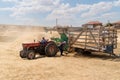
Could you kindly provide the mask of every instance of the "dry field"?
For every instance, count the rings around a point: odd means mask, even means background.
[[[107,55],[103,54],[104,55],[98,54],[96,53],[95,55],[87,56],[76,55],[75,53],[72,53],[65,56],[60,57],[58,52],[57,57],[51,57],[53,58],[47,57],[39,57],[38,55],[38,58],[34,60],[21,59],[19,56],[19,51],[20,51],[22,47],[21,46],[22,42],[33,42],[34,39],[38,41],[39,40],[44,36],[48,38],[52,37],[53,36],[58,36],[58,34],[57,32],[53,32],[51,35],[50,32],[45,32],[44,28],[36,27],[21,27],[10,26],[6,27],[0,27],[0,80],[120,80],[120,59],[116,59]],[[120,31],[118,31],[118,49],[115,50],[116,54],[120,54]]]

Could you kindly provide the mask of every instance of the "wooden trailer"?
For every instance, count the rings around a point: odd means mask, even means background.
[[[92,52],[92,51],[97,52],[103,52],[111,54],[114,54],[114,49],[118,48],[117,47],[117,28],[116,30],[115,26],[107,26],[107,27],[100,25],[94,26],[94,27],[88,24],[87,25],[83,25],[83,27],[75,27],[63,26],[65,27],[61,26],[55,26],[54,30],[56,30],[59,34],[64,33],[68,36],[68,46],[69,46],[68,50],[74,49],[79,52],[82,53],[86,54],[87,52],[88,54]],[[52,28],[51,30],[53,30]]]
[[[102,26],[97,26],[93,28],[92,26],[84,25],[82,28],[76,31],[77,30],[71,31],[69,29],[69,46],[76,49],[78,51],[82,53],[89,53],[93,51],[103,52],[107,53],[114,54],[114,49],[118,48],[117,47],[117,28],[116,30],[114,26],[111,26],[105,27],[101,25]]]

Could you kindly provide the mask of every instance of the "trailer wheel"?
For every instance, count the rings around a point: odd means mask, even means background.
[[[26,51],[22,50],[20,52],[20,57],[22,58],[26,58]]]
[[[89,51],[84,51],[83,55],[90,55],[92,53]]]
[[[84,53],[84,49],[79,49],[79,53],[83,54]]]
[[[83,54],[84,53],[84,49],[79,48],[75,48],[75,51],[79,54]]]
[[[58,49],[57,45],[53,42],[50,43],[49,42],[45,48],[45,52],[46,56],[51,57],[55,56],[58,51]]]
[[[28,51],[27,56],[28,60],[29,58],[30,60],[35,58],[35,52],[31,50],[29,51]]]

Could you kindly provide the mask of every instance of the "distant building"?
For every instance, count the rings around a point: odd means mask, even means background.
[[[120,21],[118,21],[111,24],[116,25],[114,26],[118,29],[120,29]]]
[[[102,23],[98,21],[91,21],[87,23],[82,25],[84,28],[84,26],[88,26],[92,28],[95,28],[97,26],[102,26]]]

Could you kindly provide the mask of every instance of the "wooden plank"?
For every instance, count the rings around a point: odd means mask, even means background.
[[[85,47],[84,45],[74,45],[76,44],[72,45],[72,47],[76,47],[86,49],[89,49],[98,51],[99,49],[96,47],[90,46],[86,46],[86,48]]]
[[[80,36],[91,36],[91,34],[86,35],[84,34]],[[98,34],[92,34],[97,37],[98,37]]]
[[[78,40],[85,40],[85,38],[78,38]],[[95,39],[89,38],[87,39],[89,40],[93,40]],[[96,40],[99,40],[99,38],[96,38]]]
[[[94,48],[92,47],[96,48],[98,48],[93,45],[90,45],[86,44],[86,47],[90,47]],[[85,49],[85,44],[82,44],[74,43],[74,45],[83,46],[84,46]]]
[[[85,42],[88,44],[97,44],[94,42]],[[84,42],[76,41],[78,42],[74,42],[79,44],[83,43],[86,43]]]

